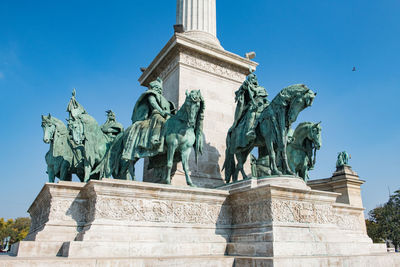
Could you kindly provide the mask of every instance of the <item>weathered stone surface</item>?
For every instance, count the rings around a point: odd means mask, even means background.
[[[69,182],[63,182],[61,181],[57,184],[47,183],[38,195],[33,203],[28,210],[32,219],[30,231],[24,241],[58,241],[73,240],[78,232],[79,227],[83,226],[85,222],[86,206],[86,200],[80,198],[80,193],[84,185],[83,183]]]
[[[165,256],[178,256],[223,255],[229,235],[231,216],[229,208],[224,203],[229,192],[221,190],[203,189],[183,187],[176,187],[139,182],[108,179],[104,179],[100,181],[91,181],[87,184],[78,187],[74,182],[69,187],[67,182],[56,184],[46,184],[30,210],[32,217],[32,231],[28,236],[28,241],[24,241],[14,247],[14,254],[24,256],[54,256],[59,255],[71,257],[100,257]],[[48,203],[44,207],[42,213],[37,212],[40,203]],[[38,239],[42,242],[31,242]]]
[[[192,259],[195,266],[233,266],[233,259],[225,256],[235,257],[235,266],[289,266],[372,266],[379,263],[396,265],[400,263],[398,255],[386,253],[385,244],[373,244],[366,234],[362,208],[337,202],[338,193],[311,190],[302,180],[284,177],[262,179],[252,179],[227,185],[218,190],[183,187],[107,179],[92,181],[81,186],[71,182],[61,182],[57,184],[46,184],[29,210],[34,226],[28,242],[24,241],[12,247],[17,258],[0,259],[0,266],[23,266],[28,264],[42,266],[53,264],[62,265],[68,262],[54,256],[68,257],[71,265],[75,263],[102,266],[133,264],[140,266],[158,266],[164,262],[182,267]],[[43,215],[38,212],[39,204],[45,207]],[[293,263],[293,258],[299,259]],[[99,261],[92,261],[94,257]]]
[[[253,179],[222,187],[229,190],[228,204],[232,210],[232,229],[228,251],[228,255],[274,257],[278,256],[357,255],[367,252],[379,252],[384,253],[386,250],[384,246],[373,244],[366,234],[362,208],[336,203],[338,193],[310,190],[301,179],[281,178],[270,179],[266,178],[259,180]],[[293,180],[293,186],[288,186],[289,182]],[[287,184],[283,187],[285,179]]]
[[[110,258],[93,258],[79,259],[56,257],[49,257],[33,259],[31,258],[15,258],[7,256],[0,256],[0,267],[55,267],[53,266],[61,267],[65,266],[72,267],[83,267],[81,266],[90,267],[124,267],[128,266],[137,267],[148,267],[155,266],[159,267],[182,266],[211,267],[219,267],[234,266],[234,258],[225,256],[211,257],[213,256],[183,257],[143,257],[121,258],[114,257]]]
[[[312,189],[317,190],[327,191],[340,193],[341,195],[337,197],[337,202],[353,206],[362,208],[363,207],[361,195],[361,190],[360,186],[366,181],[360,179],[357,173],[350,168],[352,167],[345,165],[337,168],[337,169],[333,174],[331,178],[321,179],[312,180],[307,183]]]

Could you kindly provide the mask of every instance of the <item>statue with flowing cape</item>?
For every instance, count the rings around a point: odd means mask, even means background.
[[[72,181],[72,174],[76,174],[82,182],[84,178],[83,166],[82,161],[78,159],[73,151],[73,145],[66,126],[62,121],[50,115],[46,116],[42,116],[42,126],[44,134],[43,141],[46,143],[50,144],[50,148],[45,157],[49,182],[54,184],[56,176],[63,181]]]
[[[269,157],[269,165],[271,172],[269,175],[294,175],[293,171],[290,169],[287,158],[287,137],[288,131],[292,123],[296,120],[299,113],[307,107],[311,106],[316,94],[311,90],[302,84],[296,84],[283,89],[270,103],[266,102],[259,104],[263,109],[257,117],[254,127],[255,136],[243,134],[245,130],[243,119],[239,123],[235,123],[228,132],[226,142],[225,161],[223,167],[225,170],[225,180],[228,184],[231,180],[237,181],[239,170],[242,174],[244,179],[248,179],[244,171],[243,166],[249,154],[254,147],[258,147],[259,154],[259,158]],[[237,160],[237,165],[235,161],[235,155]]]
[[[320,123],[302,122],[296,128],[293,132],[289,133],[289,139],[293,139],[289,143],[287,147],[287,152],[289,165],[291,169],[294,173],[302,178],[306,183],[309,178],[308,171],[313,169],[315,165],[316,161],[316,151],[319,150],[322,144],[321,131],[321,127]]]
[[[150,83],[149,89],[140,97],[135,106],[132,116],[133,123],[115,143],[109,153],[109,159],[106,165],[106,177],[114,176],[114,178],[125,179],[129,171],[132,178],[135,179],[135,170],[134,165],[141,158],[149,158],[149,169],[154,168],[161,177],[164,183],[170,184],[171,170],[174,162],[182,161],[187,184],[193,186],[192,182],[189,175],[189,168],[188,164],[191,148],[194,147],[197,163],[197,154],[202,153],[203,141],[203,135],[202,128],[204,116],[204,100],[199,90],[194,90],[190,92],[186,92],[186,98],[184,103],[174,116],[175,108],[171,101],[166,100],[162,94],[162,81],[159,77],[157,80]]]
[[[70,117],[68,120],[68,128],[72,135],[72,139],[75,145],[73,151],[74,153],[83,157],[84,175],[84,182],[86,182],[90,179],[98,179],[104,177],[103,169],[97,167],[105,158],[106,154],[119,135],[122,135],[123,126],[115,121],[115,114],[111,111],[108,112],[108,121],[101,127],[93,117],[89,115],[86,111],[77,101],[75,97],[76,94],[74,89],[72,97],[68,105],[67,111],[69,112]],[[113,129],[109,132],[104,132],[105,129]]]

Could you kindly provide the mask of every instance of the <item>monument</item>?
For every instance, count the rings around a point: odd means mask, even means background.
[[[176,32],[142,74],[139,79],[140,84],[147,87],[149,83],[160,76],[164,82],[164,93],[165,97],[175,103],[178,107],[184,103],[186,90],[200,90],[205,100],[207,107],[204,113],[205,120],[203,125],[204,141],[203,153],[198,159],[198,164],[195,164],[195,158],[191,157],[189,162],[192,180],[195,185],[202,187],[213,188],[224,183],[222,168],[224,161],[226,145],[225,140],[227,132],[233,122],[235,109],[235,93],[251,70],[255,70],[258,64],[250,60],[227,51],[222,48],[216,34],[216,0],[179,0],[177,4],[177,25],[181,25],[183,32]],[[185,184],[184,170],[180,163],[172,177],[172,184]],[[143,176],[146,182],[160,181],[147,167],[148,161],[146,161]],[[250,167],[248,163],[246,171],[250,174]]]
[[[148,88],[139,99],[133,109],[131,125],[125,129],[117,121],[114,113],[107,111],[107,120],[101,127],[77,100],[75,90],[68,105],[68,126],[50,115],[41,117],[45,143],[52,144],[46,156],[49,178],[28,210],[32,219],[30,231],[25,240],[13,245],[11,251],[15,258],[0,260],[0,266],[19,266],[26,265],[49,266],[65,265],[82,266],[356,266],[400,266],[400,255],[387,254],[385,244],[373,244],[366,232],[360,186],[363,182],[348,164],[349,155],[344,152],[339,154],[336,171],[331,178],[308,181],[308,172],[316,165],[316,152],[322,144],[320,123],[301,122],[294,131],[291,127],[301,111],[312,106],[317,94],[305,85],[297,84],[286,87],[269,102],[267,90],[259,84],[255,71],[257,63],[224,50],[216,35],[216,15],[215,0],[177,0],[177,22],[173,36],[139,78],[139,82]],[[142,182],[134,181],[134,162],[143,157],[147,158]],[[71,174],[76,174],[82,182],[71,182]],[[259,153],[257,158],[249,152],[257,146]],[[57,176],[61,181],[54,183]]]

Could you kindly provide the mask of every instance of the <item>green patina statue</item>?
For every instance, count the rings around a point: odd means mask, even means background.
[[[107,110],[109,111],[106,111],[107,115],[107,119],[106,121],[101,127],[102,132],[106,134],[110,141],[113,141],[116,137],[117,136],[124,131],[123,125],[116,121],[115,113],[111,110]]]
[[[189,175],[189,158],[192,146],[194,148],[196,163],[198,154],[202,153],[203,141],[204,100],[199,90],[195,90],[186,93],[186,100],[175,116],[175,108],[172,102],[168,101],[162,94],[162,81],[159,77],[156,81],[151,82],[148,90],[141,95],[134,108],[132,116],[132,125],[124,131],[123,126],[116,121],[115,115],[111,110],[107,110],[107,120],[101,127],[76,99],[76,92],[74,88],[67,110],[69,114],[68,127],[57,119],[50,116],[42,116],[42,125],[44,132],[44,141],[50,144],[50,150],[45,157],[48,167],[49,181],[54,182],[56,176],[63,180],[71,180],[73,174],[77,174],[81,181],[87,182],[91,179],[98,179],[104,177],[113,177],[117,179],[129,179],[129,174],[134,179],[134,166],[139,158],[149,157],[149,168],[155,168],[162,176],[163,182],[169,184],[173,162],[182,161],[188,186],[193,184]]]
[[[63,181],[71,181],[72,177],[72,174],[76,174],[83,182],[83,171],[78,164],[80,163],[75,156],[72,146],[70,137],[67,128],[63,122],[49,114],[48,116],[42,116],[42,126],[44,134],[43,141],[46,143],[50,144],[50,148],[45,157],[49,182],[54,183],[56,177]]]
[[[291,140],[288,144],[287,148],[287,152],[289,165],[292,171],[299,176],[305,181],[309,180],[308,171],[313,169],[315,165],[316,159],[316,150],[319,150],[322,144],[321,133],[321,127],[320,123],[304,122],[299,124],[293,132],[288,135]]]
[[[155,156],[164,151],[164,136],[161,131],[166,121],[171,115],[175,114],[175,108],[174,104],[166,99],[162,94],[163,90],[162,85],[162,81],[159,77],[156,81],[151,82],[148,90],[140,96],[134,107],[131,119],[133,124],[126,130],[124,137],[124,147],[122,153],[122,158],[129,161],[133,161],[133,166],[139,158]],[[130,171],[132,176],[134,179],[134,168]]]
[[[338,153],[336,164],[336,167],[339,168],[344,166],[348,166],[349,159],[351,158],[351,155],[350,155],[345,151]]]
[[[141,158],[149,158],[149,169],[154,168],[162,177],[164,183],[170,184],[171,169],[174,162],[182,161],[183,168],[185,172],[187,184],[193,186],[193,184],[189,176],[188,160],[192,146],[194,147],[197,161],[197,154],[202,153],[203,141],[202,125],[204,117],[204,100],[199,90],[194,90],[189,93],[187,91],[185,102],[175,115],[175,108],[172,102],[168,101],[162,94],[162,81],[159,77],[156,81],[151,82],[148,90],[140,96],[134,108],[132,116],[132,125],[126,130],[121,138],[117,138],[111,150],[107,166],[108,171],[107,175],[111,175],[115,178],[121,178],[126,177],[128,171],[133,179],[135,179],[135,163]]]
[[[269,103],[267,99],[268,93],[264,87],[259,86],[257,77],[254,73],[250,73],[239,89],[235,93],[235,101],[237,104],[235,112],[234,123],[230,130],[232,131],[239,126],[242,130],[241,131],[241,136],[237,136],[238,145],[241,147],[245,147],[251,142],[255,140],[256,136],[255,129],[257,125],[258,119],[262,111],[267,107]]]
[[[244,179],[247,179],[243,166],[249,154],[254,147],[258,147],[259,155],[259,159],[268,160],[270,171],[270,175],[295,175],[289,166],[287,155],[288,132],[291,125],[297,118],[298,114],[303,110],[311,105],[316,95],[312,90],[301,84],[297,84],[285,88],[268,104],[266,98],[267,94],[260,88],[254,91],[259,93],[248,93],[248,98],[253,105],[253,100],[257,108],[250,108],[251,104],[249,105],[248,113],[255,112],[255,115],[241,116],[235,116],[235,120],[233,125],[229,130],[227,135],[226,144],[225,160],[223,168],[225,169],[225,180],[228,184],[232,180],[237,181],[239,171],[241,172]],[[244,83],[241,88],[247,88],[249,84],[258,85],[256,82],[255,74],[251,73]],[[247,118],[256,118],[252,124],[253,128],[249,127]],[[246,109],[238,107],[236,111]],[[244,101],[247,99],[245,94],[243,94]],[[239,97],[238,105],[242,106]],[[237,114],[242,114],[247,112],[237,112]],[[234,157],[235,155],[238,163],[236,164]],[[255,130],[255,137],[252,135]],[[254,99],[255,94],[257,100]],[[244,89],[239,89],[239,92]]]
[[[77,102],[75,90],[74,89],[72,97],[68,105],[67,111],[69,112],[68,128],[72,137],[74,145],[73,151],[76,157],[83,162],[84,170],[84,180],[86,183],[90,179],[97,179],[104,177],[104,173],[96,166],[100,165],[109,149],[117,136],[122,134],[123,129],[122,125],[115,121],[115,115],[112,111],[108,112],[108,118],[105,124],[101,128],[95,119],[87,113],[83,107]]]

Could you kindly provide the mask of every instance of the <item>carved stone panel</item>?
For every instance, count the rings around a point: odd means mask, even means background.
[[[229,210],[221,205],[216,204],[187,202],[183,201],[148,199],[125,198],[102,196],[97,196],[96,200],[90,201],[92,209],[95,208],[95,219],[121,220],[139,222],[152,222],[175,223],[206,224],[230,224]]]

